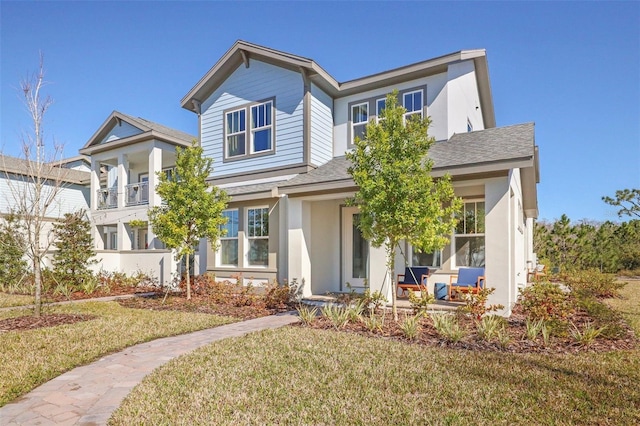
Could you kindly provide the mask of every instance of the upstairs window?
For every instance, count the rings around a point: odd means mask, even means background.
[[[224,112],[225,120],[225,160],[241,158],[257,154],[271,153],[275,151],[274,134],[274,100],[273,99],[262,102],[250,104],[240,108]]]
[[[360,99],[348,104],[349,125],[348,130],[348,147],[352,148],[356,137],[365,138],[366,126],[371,118],[380,123],[382,113],[386,107],[386,97],[380,92],[377,96],[366,99]],[[406,109],[404,116],[405,122],[408,117],[415,115],[423,118],[425,114],[427,86],[423,85],[402,90],[398,92],[398,103]]]
[[[382,113],[386,107],[386,98],[376,99],[376,117],[379,122],[382,119],[381,116]]]
[[[233,157],[245,155],[246,151],[246,113],[245,109],[234,111],[226,114],[226,157]]]
[[[362,103],[351,106],[352,132],[352,139],[354,142],[356,137],[363,139],[365,134],[366,126],[368,122],[368,107],[369,107],[368,103]]]
[[[251,148],[251,152],[253,153],[265,151],[270,151],[272,147],[272,102],[271,101],[257,105],[251,107],[251,137],[252,141]]]
[[[423,116],[423,90],[418,90],[416,91],[408,92],[403,94],[402,97],[403,107],[407,110],[404,116],[406,120],[415,115],[419,116],[421,119]]]

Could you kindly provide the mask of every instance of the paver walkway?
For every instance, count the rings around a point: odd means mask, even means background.
[[[215,341],[231,337],[241,336],[251,332],[281,327],[299,321],[294,311],[240,322],[177,336],[164,338],[136,345],[87,365],[76,368],[53,379],[13,402],[0,408],[0,425],[104,425],[126,396],[147,374],[172,359]]]

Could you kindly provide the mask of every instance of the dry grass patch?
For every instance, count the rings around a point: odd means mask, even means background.
[[[14,294],[4,293],[0,292],[0,308],[19,306],[29,305],[33,304],[34,300],[33,296]]]
[[[26,331],[10,331],[0,333],[0,363],[2,370],[0,377],[0,407],[41,384],[77,366],[88,363],[106,354],[111,353],[132,345],[162,337],[180,334],[233,322],[231,318],[203,314],[168,311],[155,311],[123,308],[117,302],[87,302],[77,304],[45,308],[45,313],[55,313],[87,315],[95,315],[94,319],[71,324]],[[13,310],[0,313],[0,319],[25,315],[26,310]]]
[[[623,315],[629,324],[635,331],[637,336],[640,336],[640,279],[632,280],[627,278],[627,285],[619,291],[619,297],[615,298],[607,299],[606,303],[613,308],[623,314]]]
[[[506,424],[636,424],[640,419],[640,357],[637,351],[559,355],[485,353],[433,348],[327,330],[318,330],[300,327],[288,327],[218,342],[172,361],[154,372],[136,387],[110,421],[112,425],[147,424],[210,424],[213,418],[217,424]]]

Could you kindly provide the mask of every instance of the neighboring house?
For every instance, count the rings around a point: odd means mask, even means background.
[[[44,165],[43,170],[44,174],[43,178],[58,180],[61,188],[59,194],[44,215],[44,226],[42,230],[41,241],[45,241],[52,228],[53,224],[60,219],[67,213],[72,213],[81,209],[88,210],[89,200],[89,174],[76,164],[76,168],[65,162],[57,162]],[[34,186],[31,182],[32,178],[29,173],[30,166],[35,164],[24,159],[0,155],[0,220],[7,215],[18,210],[18,199],[24,199],[26,194],[32,194]],[[45,258],[48,266],[51,258]],[[27,195],[27,200],[31,199],[32,195]],[[74,163],[80,159],[76,158],[71,162]],[[47,185],[45,182],[45,194]]]
[[[163,284],[170,282],[178,270],[173,254],[155,236],[148,222],[147,211],[152,207],[161,205],[162,201],[154,189],[159,182],[158,173],[163,172],[172,177],[175,165],[176,147],[188,147],[196,137],[153,122],[114,111],[79,152],[90,159],[90,208],[94,239],[101,268],[132,273],[140,271],[153,277]],[[200,272],[197,256],[195,266],[196,272]],[[142,227],[140,222],[146,222]]]
[[[353,147],[354,136],[362,135],[367,122],[376,118],[387,94],[397,88],[400,102],[410,114],[432,117],[431,135],[438,141],[428,154],[434,161],[433,176],[451,175],[456,194],[464,199],[463,221],[451,235],[451,244],[436,253],[417,253],[405,244],[409,265],[437,267],[429,282],[444,282],[462,266],[485,266],[488,286],[497,288],[490,302],[504,304],[508,313],[527,277],[527,262],[534,259],[532,239],[533,224],[538,212],[536,185],[539,180],[538,152],[532,123],[496,128],[485,50],[462,51],[346,82],[338,82],[313,60],[238,40],[181,101],[182,107],[198,114],[200,141],[205,153],[215,160],[211,182],[225,189],[233,197],[225,214],[229,220],[219,249],[206,255],[206,269],[220,278],[242,277],[254,281],[295,279],[303,285],[304,296],[347,290],[347,283],[357,289],[368,283],[372,290],[381,290],[390,299],[391,291],[384,248],[372,248],[357,229],[358,208],[346,206],[345,200],[356,191],[344,154]],[[401,253],[396,254],[397,275],[405,267]],[[102,132],[87,147],[107,137]],[[127,162],[119,159],[124,179]],[[94,195],[98,180],[95,174],[91,186]],[[117,151],[110,151],[113,166]],[[92,159],[94,174],[99,160]],[[81,153],[95,154],[86,147]],[[117,185],[124,191],[125,181]]]

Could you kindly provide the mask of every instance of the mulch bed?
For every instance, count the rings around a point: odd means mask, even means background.
[[[97,317],[92,315],[70,314],[42,314],[39,318],[33,315],[23,316],[0,320],[0,332],[12,331],[17,330],[24,331],[47,327],[77,323],[78,322],[91,320]]]
[[[571,336],[563,337],[552,336],[549,342],[546,346],[540,334],[535,341],[526,340],[525,336],[526,328],[526,316],[516,308],[511,317],[507,319],[510,342],[506,347],[501,347],[496,338],[490,341],[481,340],[475,333],[475,324],[472,318],[459,316],[460,324],[467,330],[467,336],[455,343],[446,341],[435,329],[430,318],[424,318],[420,321],[421,325],[419,335],[413,340],[406,339],[401,329],[400,325],[404,319],[405,313],[399,312],[399,322],[396,324],[388,311],[382,331],[369,331],[363,322],[350,322],[339,331],[375,338],[388,339],[430,347],[444,347],[456,350],[464,350],[486,352],[524,353],[573,354],[583,352],[602,352],[633,349],[637,347],[638,341],[632,329],[625,323],[621,325],[627,334],[616,339],[597,338],[588,346],[580,346]],[[319,315],[309,327],[316,329],[335,329],[330,319]],[[583,313],[578,313],[570,319],[579,329],[591,319]]]
[[[249,305],[238,306],[231,304],[214,303],[209,296],[200,294],[192,294],[191,300],[187,300],[183,293],[176,293],[169,295],[163,303],[164,293],[157,293],[151,296],[117,300],[119,304],[125,307],[131,308],[157,310],[170,310],[210,314],[225,316],[246,320],[262,317],[293,309],[293,307],[284,307],[281,309],[268,309],[261,303],[257,301]]]

